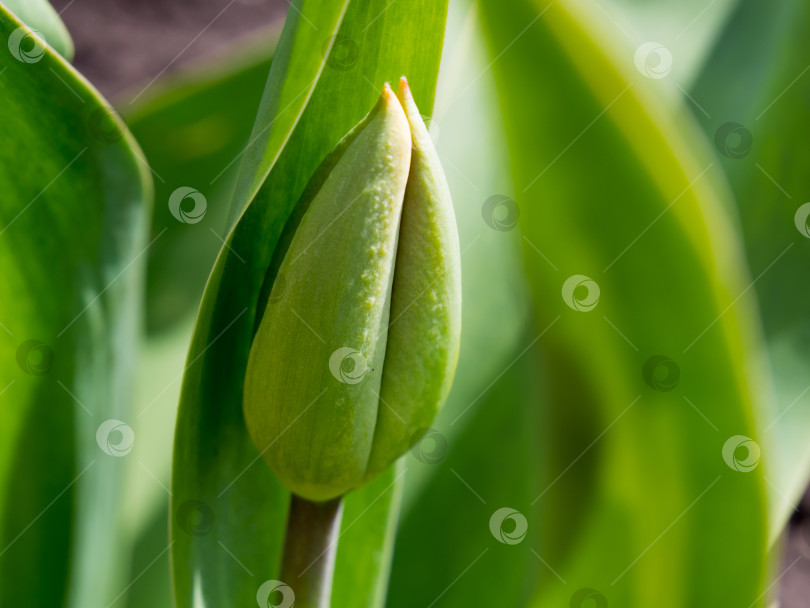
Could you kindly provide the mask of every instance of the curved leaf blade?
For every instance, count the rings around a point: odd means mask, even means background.
[[[97,433],[108,419],[128,421],[132,358],[137,343],[142,257],[145,250],[145,211],[152,187],[137,157],[136,145],[103,99],[61,58],[48,49],[17,56],[15,42],[27,29],[10,12],[0,7],[0,102],[3,106],[0,184],[4,193],[0,205],[0,256],[4,333],[2,348],[3,423],[0,427],[0,523],[0,603],[7,605],[50,606],[108,605],[122,589],[121,530],[117,509],[124,463],[109,445],[126,447],[125,427],[117,425],[121,438]],[[35,564],[47,585],[30,585],[31,564]]]
[[[275,60],[271,68],[251,137],[245,148],[232,202],[231,223],[243,213],[265,181],[308,103],[324,67],[326,54],[334,47],[337,33],[350,0],[336,0],[329,2],[306,0],[292,0],[290,6]]]
[[[5,0],[3,3],[9,11],[15,14],[19,20],[38,32],[45,41],[57,52],[69,61],[74,57],[74,47],[71,37],[60,17],[47,0]]]

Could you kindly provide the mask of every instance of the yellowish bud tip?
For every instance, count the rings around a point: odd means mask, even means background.
[[[398,90],[397,95],[400,100],[403,101],[406,99],[411,99],[412,96],[407,79],[404,75],[400,77]]]

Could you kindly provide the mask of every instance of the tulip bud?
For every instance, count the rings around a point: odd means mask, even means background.
[[[304,193],[278,247],[270,272],[276,271],[276,279],[252,345],[247,367],[243,404],[247,429],[264,459],[287,489],[311,501],[325,501],[364,484],[406,451],[415,432],[429,425],[448,393],[458,354],[460,323],[460,288],[457,234],[447,186],[427,132],[403,78],[399,100],[386,84],[379,103],[322,164]]]

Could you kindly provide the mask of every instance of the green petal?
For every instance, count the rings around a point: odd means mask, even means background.
[[[413,441],[418,440],[433,420],[449,393],[458,358],[461,326],[461,289],[458,233],[448,185],[433,144],[406,82],[403,77],[398,94],[411,128],[413,143],[411,166],[403,205],[394,279],[387,347],[373,447],[367,470],[367,477],[372,478],[407,451]]]

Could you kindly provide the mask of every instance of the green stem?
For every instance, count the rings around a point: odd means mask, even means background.
[[[281,566],[281,580],[294,590],[296,608],[329,608],[330,603],[336,550],[342,512],[342,497],[320,503],[312,502],[293,494],[291,500]]]

